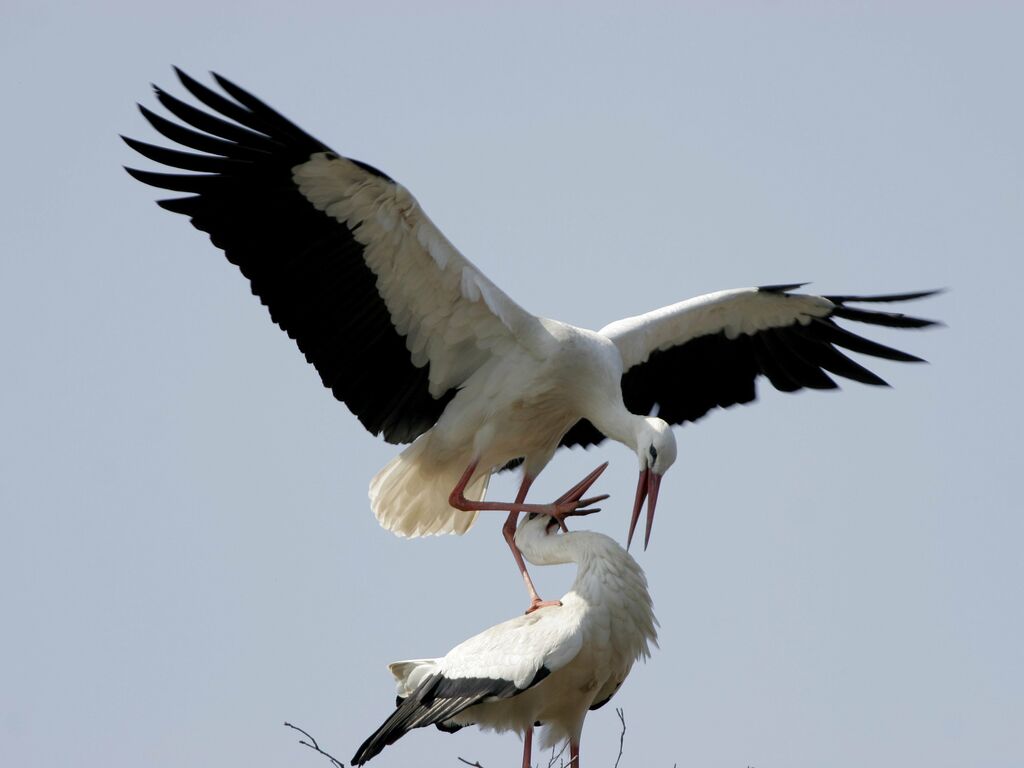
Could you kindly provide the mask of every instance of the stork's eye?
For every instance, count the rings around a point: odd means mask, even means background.
[[[657,451],[653,445],[649,447],[649,452],[650,458],[652,463],[657,460]]]
[[[529,512],[527,518],[528,520],[532,520],[537,517],[539,513],[535,512]]]

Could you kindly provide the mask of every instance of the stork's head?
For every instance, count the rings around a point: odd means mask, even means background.
[[[646,549],[649,541],[661,479],[663,475],[675,461],[677,453],[675,438],[668,423],[656,417],[644,417],[638,424],[636,441],[640,472],[629,530],[627,548],[631,542],[644,500],[648,500],[644,548]]]
[[[534,565],[546,565],[561,564],[576,561],[577,550],[571,542],[574,536],[578,536],[579,532],[567,535],[562,534],[568,532],[564,525],[564,521],[543,513],[531,512],[518,525],[515,535],[515,543],[525,558]],[[561,517],[584,516],[600,510],[585,508],[567,512]]]

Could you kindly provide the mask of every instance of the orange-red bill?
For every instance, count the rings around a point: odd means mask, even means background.
[[[627,550],[631,544],[635,529],[640,515],[640,511],[647,496],[650,470],[646,468],[640,471],[638,480],[631,519],[627,539]]]
[[[645,551],[649,542],[661,480],[661,476],[646,468],[640,472],[634,502],[627,540],[627,550],[631,543],[644,501],[647,500],[647,509],[644,547]]]
[[[644,550],[646,550],[650,539],[654,518],[656,505],[662,476],[651,471],[648,481],[648,504],[647,508]]]

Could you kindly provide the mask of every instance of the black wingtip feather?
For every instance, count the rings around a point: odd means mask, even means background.
[[[813,361],[802,355],[798,344],[794,343],[795,339],[790,335],[779,329],[771,329],[763,333],[768,351],[785,369],[787,373],[803,387],[815,389],[835,389],[839,386],[817,365]]]
[[[364,260],[364,245],[354,239],[351,229],[312,207],[293,184],[291,169],[328,148],[248,92],[216,73],[211,74],[217,86],[207,88],[176,66],[171,68],[191,98],[180,100],[153,83],[155,98],[173,117],[163,117],[139,103],[140,115],[174,148],[166,148],[123,137],[129,147],[174,174],[125,167],[126,172],[139,182],[184,194],[157,201],[161,208],[188,217],[249,280],[252,290],[271,311],[271,318],[294,340],[324,381],[372,433],[382,432],[390,442],[409,442],[433,425],[455,393],[454,387],[436,398],[430,394],[426,370],[412,366],[404,337],[397,333],[376,287],[376,277]],[[362,382],[357,370],[362,366],[375,373],[370,381]],[[352,161],[369,173],[389,178],[369,165]]]
[[[821,367],[832,373],[867,385],[889,387],[888,383],[878,375],[851,359],[829,344],[824,344],[820,361]]]
[[[446,678],[439,672],[426,679],[407,697],[398,699],[396,709],[363,743],[350,761],[356,766],[362,765],[414,728],[438,725],[442,730],[453,732],[462,726],[448,726],[444,723],[479,702],[511,698],[539,683],[551,673],[547,666],[541,666],[528,684],[522,690],[509,680],[485,678]]]
[[[183,197],[157,200],[156,203],[159,207],[167,211],[192,217],[195,214],[197,207],[200,203],[200,199],[197,195],[196,196]]]
[[[185,123],[196,129],[230,142],[273,152],[282,147],[281,143],[270,138],[266,133],[254,131],[190,105],[165,92],[157,93],[158,100],[166,109]]]
[[[863,296],[851,295],[840,296],[836,295],[823,297],[834,303],[841,304],[850,302],[857,303],[889,303],[916,300],[946,293],[948,289],[944,288],[934,289],[912,292]]]
[[[180,70],[176,70],[179,81],[189,93],[207,107],[224,116],[248,128],[266,135],[273,135],[275,131],[275,126],[264,119],[260,118],[247,108],[204,85]],[[288,125],[287,136],[296,136],[293,126]],[[277,126],[278,130],[283,126]]]
[[[269,113],[274,115],[280,117],[279,113],[271,108],[264,102],[236,84],[215,72],[210,71],[210,74],[220,87],[229,95],[241,104],[254,112]]]
[[[862,296],[856,295],[832,295],[822,297],[836,304],[832,315],[855,321],[882,326],[902,328],[923,328],[943,325],[939,321],[914,317],[899,313],[862,309],[846,306],[851,303],[893,303],[909,301],[925,298],[942,293],[946,289],[932,289],[923,291]]]
[[[187,128],[157,114],[140,104],[139,109],[145,120],[159,133],[166,138],[188,148],[223,157],[249,158],[256,157],[266,157],[267,153],[260,150],[243,147],[216,137]]]
[[[899,328],[924,328],[939,325],[937,321],[910,316],[900,313],[891,313],[857,309],[839,303],[832,311],[833,316],[874,325]]]
[[[815,318],[807,325],[798,325],[793,327],[794,332],[859,353],[900,362],[908,362],[912,363],[925,362],[922,358],[916,356],[873,341],[853,333],[837,325],[830,319]]]
[[[810,284],[809,282],[801,282],[803,283],[783,284],[761,286],[756,289],[761,292],[782,294],[802,288]]]
[[[136,179],[144,183],[148,183],[143,177],[147,172],[134,168],[127,166],[122,166],[125,171],[131,176]]]

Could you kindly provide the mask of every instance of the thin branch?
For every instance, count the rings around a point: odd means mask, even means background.
[[[574,760],[570,760],[568,764],[564,761],[563,756],[569,745],[569,741],[567,740],[562,743],[561,748],[556,751],[556,747],[552,747],[550,756],[547,768],[554,768],[558,760],[558,768],[576,768]],[[616,712],[621,724],[619,751],[615,762],[613,768],[618,768],[624,751],[624,739],[626,731],[626,724],[624,716],[624,710],[621,708],[616,708]],[[485,768],[478,762],[471,762],[461,757],[457,757],[460,762],[472,768]],[[673,768],[677,768],[674,763]]]
[[[559,768],[565,768],[564,760],[560,759],[570,744],[567,740],[562,743],[562,747],[556,753],[554,745],[552,748],[552,753],[547,768],[553,768],[555,760],[559,760]]]
[[[618,755],[613,768],[618,768],[623,753],[624,739],[626,731],[626,725],[624,717],[624,710],[621,708],[616,708],[616,713],[620,720],[622,728],[620,735],[620,743]]]
[[[299,743],[312,749],[329,759],[336,768],[345,768],[345,765],[330,754],[320,748],[315,738],[310,734],[304,730],[286,721],[284,725],[301,733],[309,739],[309,742],[300,739]]]

